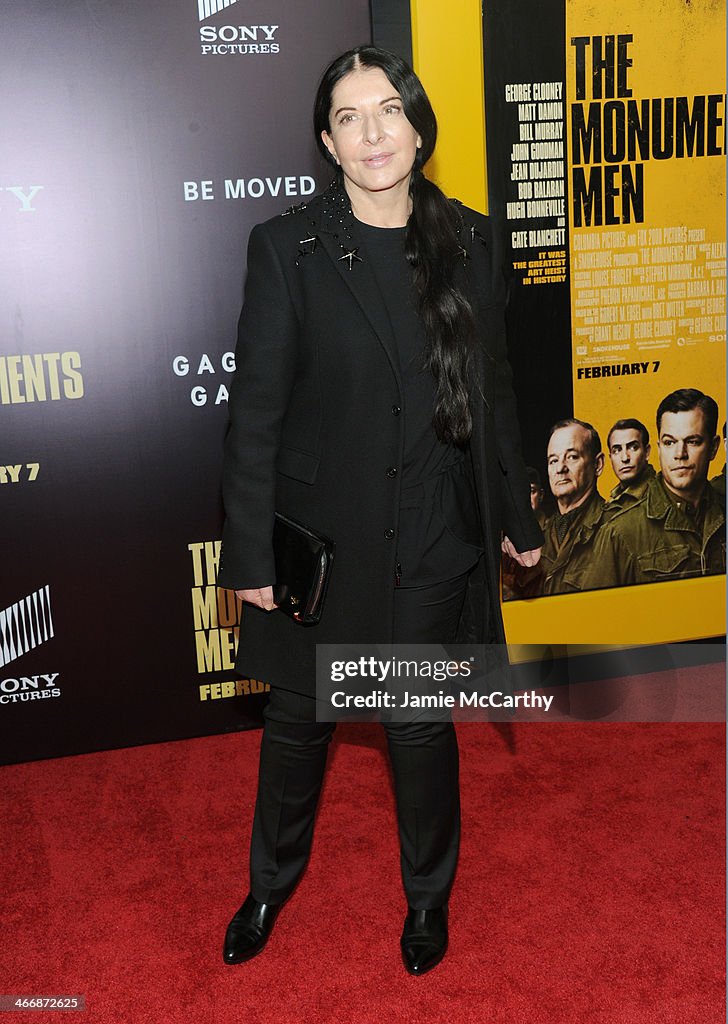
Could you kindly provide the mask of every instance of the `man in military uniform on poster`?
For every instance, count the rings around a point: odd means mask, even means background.
[[[593,545],[602,519],[604,501],[597,489],[597,481],[603,470],[605,459],[598,432],[591,424],[574,418],[560,420],[551,428],[547,452],[547,465],[550,488],[557,505],[555,513],[549,517],[543,528],[546,537],[541,556],[543,576],[541,591],[545,595],[583,590],[584,575],[591,561]]]
[[[661,472],[649,481],[643,498],[604,525],[595,543],[592,564],[585,578],[585,588],[601,588],[724,573],[726,568],[725,545],[725,512],[722,503],[708,482],[709,468],[721,442],[717,434],[718,408],[714,399],[695,389],[679,389],[664,398],[657,409],[658,452]]]
[[[526,470],[529,481],[530,501],[532,510],[540,527],[542,527],[547,517],[544,508],[545,490],[539,472],[534,467],[527,466]]]
[[[651,449],[648,430],[639,420],[632,418],[618,420],[610,429],[607,439],[607,449],[613,470],[618,479],[618,483],[612,490],[605,506],[605,516],[611,516],[633,505],[645,495],[649,481],[657,474],[648,461]]]

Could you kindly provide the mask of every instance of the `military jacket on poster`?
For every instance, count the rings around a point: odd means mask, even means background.
[[[590,565],[595,538],[601,524],[605,502],[596,489],[583,505],[582,514],[576,518],[561,542],[558,538],[556,526],[559,516],[558,512],[549,517],[544,527],[545,540],[540,562],[543,574],[541,593],[546,595],[585,590],[584,577]]]
[[[644,499],[604,525],[595,542],[592,564],[586,578],[587,588],[603,588],[724,573],[726,569],[724,509],[713,488],[706,486],[698,514],[694,513],[686,503],[670,499],[662,480],[660,473],[649,483]]]
[[[605,504],[604,513],[605,520],[633,506],[645,496],[649,483],[656,475],[654,468],[648,464],[641,477],[637,482],[626,484],[620,482],[612,490]]]

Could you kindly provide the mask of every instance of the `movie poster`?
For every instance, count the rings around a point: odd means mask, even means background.
[[[521,397],[533,503],[546,537],[540,567],[526,570],[504,557],[503,596],[508,600],[725,574],[725,132],[724,9],[715,3],[635,0],[618,8],[581,1],[510,2],[485,5],[484,30],[490,212],[503,222],[509,256],[511,337],[514,367]]]

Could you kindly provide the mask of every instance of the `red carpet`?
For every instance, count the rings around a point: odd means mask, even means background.
[[[724,726],[716,724],[528,724],[510,726],[460,725],[464,837],[459,871],[451,902],[450,952],[441,966],[424,978],[410,978],[401,967],[398,944],[405,907],[400,882],[392,800],[382,736],[376,725],[341,726],[336,736],[310,868],[279,919],[267,950],[250,964],[227,968],[220,959],[224,929],[247,889],[247,843],[252,813],[259,732],[227,735],[2,768],[3,935],[0,992],[7,994],[85,994],[88,1010],[62,1018],[107,1024],[347,1022],[507,1022],[511,1024],[716,1024],[723,1020],[724,820],[723,786]],[[58,1013],[18,1013],[7,1021],[59,1021]]]

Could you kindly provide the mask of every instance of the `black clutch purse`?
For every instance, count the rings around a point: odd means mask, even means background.
[[[279,513],[275,513],[273,544],[277,582],[273,587],[273,598],[279,610],[304,625],[313,625],[320,621],[334,557],[335,545],[331,540],[309,529],[302,524]]]

